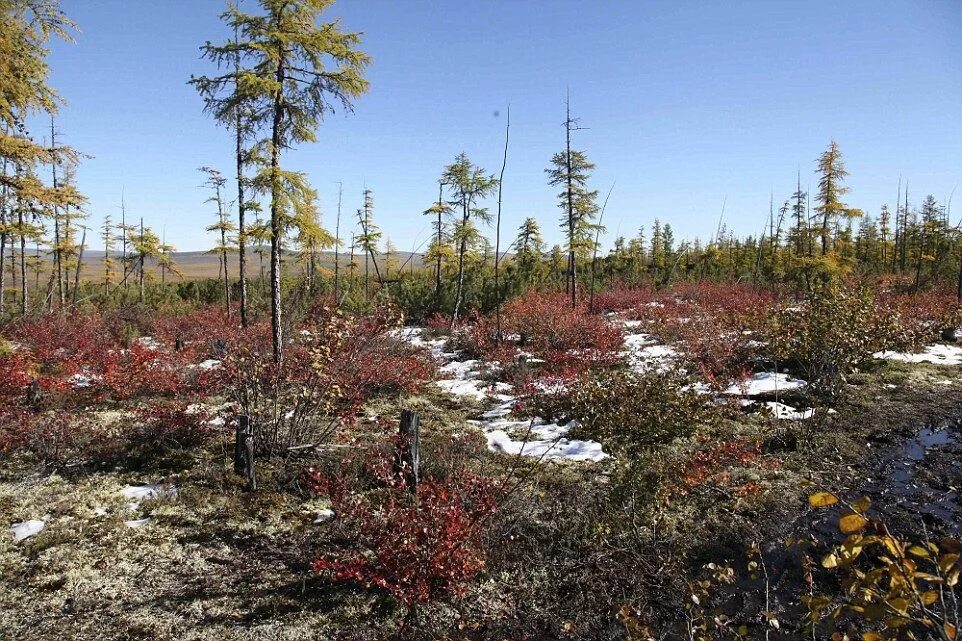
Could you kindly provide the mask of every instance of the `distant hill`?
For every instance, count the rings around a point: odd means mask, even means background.
[[[218,277],[220,273],[220,256],[202,251],[176,252],[172,254],[176,266],[183,275],[183,280],[192,280]],[[104,272],[103,252],[91,253],[89,249],[84,256],[84,263],[81,275],[82,280],[101,280]],[[391,262],[394,270],[403,265],[405,270],[418,269],[425,265],[420,254],[413,254],[409,252],[396,252],[391,254]],[[257,253],[248,250],[248,267],[251,277],[256,275],[260,272],[261,258]],[[333,251],[319,252],[318,259],[320,266],[333,269],[335,255]],[[228,267],[235,278],[238,270],[238,258],[236,253],[229,256]],[[120,253],[112,253],[111,257],[114,261],[115,283],[120,269]],[[350,254],[341,252],[339,258],[342,269],[349,266]],[[284,261],[300,260],[299,254],[292,252],[284,252]],[[159,275],[159,268],[154,264],[148,263],[148,272]],[[356,253],[355,261],[363,270],[364,256]],[[385,254],[377,254],[378,266],[383,266],[386,259]],[[265,254],[263,264],[265,270],[269,270],[269,254]],[[45,255],[48,270],[52,260],[49,256]],[[28,247],[28,256],[32,252]],[[172,280],[179,279],[173,275]]]

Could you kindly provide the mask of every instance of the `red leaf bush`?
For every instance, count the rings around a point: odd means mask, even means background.
[[[390,454],[384,452],[368,451],[362,464],[373,487],[362,487],[350,461],[332,477],[313,472],[311,479],[315,490],[330,497],[335,517],[334,525],[347,542],[342,549],[326,552],[313,561],[313,569],[333,581],[380,589],[407,606],[463,595],[470,583],[485,568],[480,525],[495,509],[495,492],[489,480],[464,471],[442,478],[430,476],[423,479],[412,497]]]
[[[463,339],[467,350],[490,362],[512,363],[519,348],[545,361],[550,365],[577,367],[582,371],[601,365],[615,363],[620,357],[624,336],[623,331],[599,315],[589,313],[586,301],[572,310],[569,299],[563,293],[544,293],[533,291],[509,301],[502,308],[502,332],[511,339],[499,345],[496,340],[496,327],[493,317],[475,318]]]

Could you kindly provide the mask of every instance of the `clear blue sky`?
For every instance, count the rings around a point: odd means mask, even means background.
[[[587,129],[576,133],[575,142],[598,166],[592,183],[603,193],[616,181],[605,221],[610,235],[628,235],[657,217],[675,227],[677,237],[710,236],[727,197],[726,221],[739,233],[757,233],[767,215],[770,189],[778,202],[791,193],[799,166],[804,186],[813,182],[813,161],[833,137],[841,144],[851,174],[849,203],[871,212],[895,198],[898,178],[908,179],[913,203],[930,192],[942,201],[962,179],[962,1],[680,2],[675,1],[341,0],[328,12],[348,28],[365,32],[363,48],[375,58],[369,72],[371,88],[352,114],[337,113],[324,123],[317,143],[290,152],[287,165],[307,171],[319,191],[326,224],[332,229],[338,181],[343,181],[347,215],[358,208],[365,183],[375,191],[376,221],[401,250],[408,250],[427,236],[427,221],[419,213],[436,198],[438,173],[461,150],[492,173],[500,169],[505,107],[511,103],[511,147],[504,187],[504,226],[510,238],[525,215],[539,218],[549,242],[559,241],[557,202],[542,173],[551,155],[563,147],[564,94],[570,86],[573,112]],[[63,0],[63,7],[81,26],[76,44],[54,47],[52,82],[68,101],[57,122],[66,142],[91,155],[78,172],[79,187],[90,197],[91,224],[118,213],[122,188],[132,217],[142,216],[180,250],[206,249],[214,242],[202,230],[213,218],[196,167],[212,164],[231,174],[230,135],[203,115],[201,101],[186,80],[210,70],[197,50],[206,40],[221,41],[227,36],[218,19],[221,0]],[[959,192],[953,219],[962,213],[962,196]]]

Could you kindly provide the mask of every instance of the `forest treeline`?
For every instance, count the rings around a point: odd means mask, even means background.
[[[88,228],[89,207],[74,178],[83,154],[61,143],[55,117],[63,101],[48,83],[50,39],[70,39],[74,26],[54,0],[5,0],[0,3],[0,87],[0,307],[5,315],[23,315],[83,305],[207,303],[222,301],[246,323],[248,314],[270,312],[280,359],[284,306],[328,294],[340,305],[361,309],[387,296],[415,317],[491,311],[507,298],[530,289],[565,289],[573,306],[599,289],[700,280],[751,282],[803,291],[840,276],[889,277],[906,289],[951,288],[962,298],[962,234],[951,218],[950,202],[915,195],[899,179],[895,202],[871,213],[848,203],[848,174],[841,149],[833,140],[814,163],[815,189],[804,191],[800,171],[793,194],[772,195],[769,211],[759,216],[759,233],[740,237],[721,222],[707,240],[676,238],[670,224],[655,219],[630,237],[605,238],[604,215],[606,200],[593,181],[594,164],[573,139],[581,127],[566,101],[563,148],[546,161],[545,183],[557,191],[558,214],[527,217],[517,231],[502,228],[502,180],[511,167],[509,110],[505,132],[503,165],[493,171],[475,164],[464,151],[438,171],[438,198],[410,216],[429,219],[433,232],[420,261],[401,262],[377,224],[374,189],[365,189],[353,213],[342,190],[328,226],[322,225],[317,193],[304,173],[286,168],[286,158],[293,146],[313,142],[324,115],[336,106],[350,111],[369,86],[364,74],[371,58],[361,50],[361,35],[320,19],[330,0],[260,1],[257,14],[229,5],[222,17],[230,39],[200,46],[209,72],[188,79],[203,100],[199,104],[218,124],[231,129],[235,162],[229,171],[202,166],[214,244],[220,275],[217,281],[185,282],[175,262],[174,248],[120,199],[120,219],[105,214],[99,229]],[[101,257],[102,275],[81,279],[82,266],[94,253]],[[564,242],[548,247],[541,235],[544,224],[558,224]],[[333,250],[333,265],[321,256]],[[48,123],[31,131],[29,123]]]

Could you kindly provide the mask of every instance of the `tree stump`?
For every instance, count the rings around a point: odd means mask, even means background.
[[[39,381],[35,379],[27,386],[26,397],[27,402],[31,407],[35,407],[39,405],[43,398],[43,392],[40,386]]]
[[[405,409],[401,414],[399,426],[399,439],[395,459],[395,473],[403,477],[410,494],[415,494],[420,478],[420,448],[419,425],[419,415],[415,412]]]

